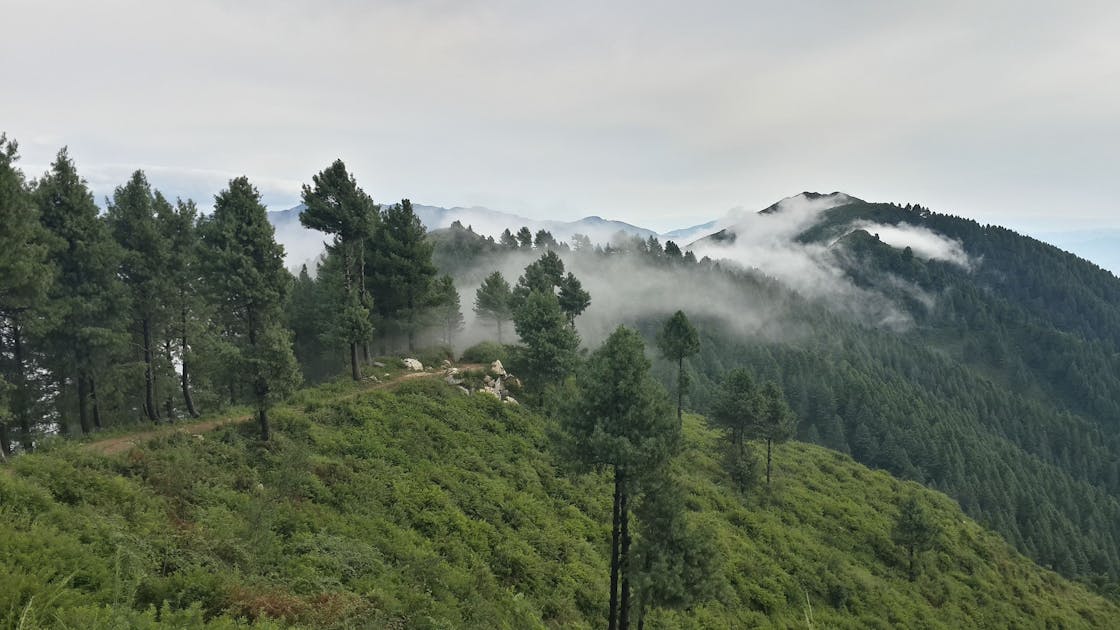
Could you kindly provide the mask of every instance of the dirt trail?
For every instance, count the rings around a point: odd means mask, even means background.
[[[186,422],[94,441],[83,445],[82,449],[104,455],[116,455],[127,451],[134,447],[158,437],[172,434],[178,432],[193,435],[199,435],[229,424],[248,421],[256,417],[252,414],[187,423]],[[372,391],[387,389],[407,380],[419,378],[443,376],[442,370],[434,372],[413,372],[402,374],[388,381],[373,384],[339,396],[335,401],[350,399]],[[461,370],[480,368],[484,366],[471,364],[456,366]]]

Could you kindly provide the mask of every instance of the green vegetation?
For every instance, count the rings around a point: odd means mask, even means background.
[[[352,395],[351,386],[331,384],[297,394],[292,406],[274,410],[274,439],[263,447],[249,424],[230,426],[199,438],[178,432],[113,459],[93,454],[74,442],[59,442],[13,461],[0,478],[0,626],[109,628],[153,626],[159,618],[169,627],[230,627],[232,618],[316,628],[601,627],[606,614],[610,542],[611,482],[609,475],[567,473],[551,455],[550,423],[529,410],[482,395],[466,396],[436,381],[412,381],[395,391]],[[674,463],[686,519],[716,550],[711,597],[687,610],[650,608],[647,628],[804,627],[856,628],[1037,626],[1106,627],[1120,619],[1117,606],[1030,563],[940,495],[868,470],[840,454],[797,442],[775,447],[782,461],[771,492],[742,496],[729,481],[718,458],[720,436],[696,416],[685,415],[683,450]],[[910,583],[905,549],[891,541],[902,496],[919,495],[940,532]]]

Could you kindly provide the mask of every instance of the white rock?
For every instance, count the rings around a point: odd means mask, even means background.
[[[490,372],[491,372],[499,376],[506,376],[507,373],[503,365],[500,360],[495,360],[490,367]]]
[[[519,403],[516,399],[511,396],[506,396],[504,400],[504,402],[515,405],[519,405]]]
[[[382,368],[386,367],[384,363],[378,361],[374,361],[371,365],[375,367]]]
[[[480,389],[482,390],[477,390],[481,393],[483,393],[494,397],[499,399],[500,400],[501,398],[499,394],[490,389]]]
[[[471,393],[470,392],[466,387],[460,386],[458,388],[464,395],[468,395]]]
[[[412,358],[404,358],[403,363],[405,368],[411,371],[423,371],[424,367],[421,362],[416,359]]]

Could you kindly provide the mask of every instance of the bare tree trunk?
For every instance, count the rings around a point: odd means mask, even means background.
[[[25,369],[25,362],[21,327],[18,321],[13,321],[12,327],[13,353],[16,391],[13,399],[16,415],[21,429],[21,446],[24,452],[32,452],[34,445],[31,423],[28,384]],[[10,454],[10,444],[8,450]]]
[[[186,310],[184,309],[181,316],[182,317],[181,358],[182,364],[181,387],[185,405],[190,416],[196,419],[199,415],[194,404],[189,383],[189,378],[187,354],[188,353],[187,320]]]
[[[361,381],[361,373],[358,360],[358,344],[354,342],[349,343],[351,369],[352,373],[352,379],[355,381]]]
[[[89,376],[89,387],[90,399],[92,410],[93,421],[95,428],[99,430],[103,428],[101,415],[95,380],[91,373]]]
[[[619,560],[620,540],[620,521],[621,517],[620,504],[622,494],[623,472],[615,465],[615,482],[613,506],[612,539],[610,571],[610,588],[609,609],[608,630],[617,630],[618,606]]]
[[[88,378],[84,370],[80,370],[77,375],[78,403],[79,420],[82,433],[88,435],[92,429],[90,422],[88,408]]]
[[[145,402],[146,412],[150,421],[157,424],[160,420],[155,401],[155,394],[153,357],[151,323],[150,317],[145,316],[142,320],[143,351],[145,366]]]
[[[267,407],[265,406],[264,402],[258,399],[258,417],[261,434],[261,440],[266,442],[270,440],[270,427]]]
[[[11,454],[11,445],[8,424],[0,419],[0,462],[6,461],[6,457]]]
[[[173,395],[171,391],[168,391],[164,404],[166,416],[169,422],[175,422],[177,418],[174,409]],[[168,338],[164,342],[164,348],[165,356],[169,366],[173,366],[172,340]]]

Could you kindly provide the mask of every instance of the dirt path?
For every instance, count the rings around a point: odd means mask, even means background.
[[[83,450],[109,456],[119,454],[155,438],[176,433],[196,435],[212,431],[228,424],[248,421],[254,418],[253,414],[242,415],[188,423],[186,422],[94,441],[83,445]],[[413,372],[402,374],[390,380],[366,386],[338,397],[335,401],[347,400],[372,391],[388,389],[410,379],[443,376],[443,371],[436,372]],[[456,366],[461,370],[480,368],[480,364]]]

